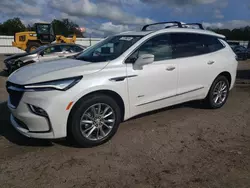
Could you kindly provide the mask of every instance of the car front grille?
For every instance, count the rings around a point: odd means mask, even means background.
[[[9,82],[6,83],[6,88],[9,94],[9,96],[10,102],[13,107],[17,108],[17,107],[19,104],[22,98],[24,91],[24,90],[23,86]]]

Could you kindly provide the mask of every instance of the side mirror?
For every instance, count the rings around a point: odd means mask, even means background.
[[[44,51],[41,51],[40,54],[40,56],[44,56]]]
[[[154,62],[154,55],[150,54],[143,54],[142,56],[141,54],[135,62],[134,65],[134,69],[137,70],[142,70],[144,65],[150,64]]]

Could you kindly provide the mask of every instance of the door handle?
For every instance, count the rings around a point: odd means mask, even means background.
[[[165,69],[168,71],[172,71],[176,68],[172,66],[168,67]]]
[[[206,64],[211,65],[215,63],[216,62],[212,61],[210,61]]]

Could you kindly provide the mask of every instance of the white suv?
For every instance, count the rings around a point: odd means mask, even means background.
[[[145,26],[141,32],[127,32],[112,36],[107,38],[76,56],[46,63],[38,63],[21,68],[10,75],[6,84],[9,95],[8,105],[11,111],[11,122],[18,131],[29,137],[48,139],[67,137],[72,138],[81,146],[88,147],[102,144],[111,138],[116,132],[121,122],[139,114],[192,100],[203,100],[207,106],[213,109],[223,107],[235,82],[238,62],[234,53],[226,42],[224,36],[205,30],[198,23],[199,29],[187,28],[178,22],[174,22],[174,26],[154,31],[149,31],[145,28],[155,24]]]

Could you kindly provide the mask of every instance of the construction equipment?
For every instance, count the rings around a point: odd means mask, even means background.
[[[20,49],[27,51],[25,52],[30,52],[43,45],[49,44],[55,41],[57,43],[75,43],[76,39],[76,35],[74,34],[72,38],[66,38],[65,36],[59,35],[55,35],[52,25],[53,24],[47,23],[35,23],[35,31],[19,32],[14,34],[14,42],[12,42],[12,46],[17,47]]]

